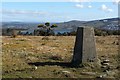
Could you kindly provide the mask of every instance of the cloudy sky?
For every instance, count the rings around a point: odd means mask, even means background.
[[[47,22],[45,21],[54,22],[63,22],[73,20],[87,21],[100,19],[111,18],[118,17],[118,6],[117,2],[85,2],[3,2],[2,5],[2,10],[0,12],[2,16],[2,21],[13,21],[30,22]]]

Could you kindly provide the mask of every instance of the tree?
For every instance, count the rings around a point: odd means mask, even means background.
[[[39,24],[38,27],[39,28],[43,27],[44,25],[43,24]]]
[[[58,27],[56,26],[58,25],[54,24],[50,27],[53,28]]]
[[[48,22],[45,23],[46,26],[50,26],[50,23]]]
[[[39,23],[38,28],[41,28],[40,32],[44,32],[44,36],[48,36],[54,34],[53,30],[51,29],[57,27],[57,25],[56,24],[52,24],[51,27],[49,22],[47,22],[43,25],[44,24],[40,24]]]

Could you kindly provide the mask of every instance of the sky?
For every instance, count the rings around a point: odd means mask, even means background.
[[[73,20],[86,21],[96,20],[100,19],[113,18],[118,17],[118,5],[117,3],[109,2],[3,2],[2,5],[2,10],[0,10],[0,15],[2,15],[2,21],[5,22],[17,21],[20,22],[65,22]]]

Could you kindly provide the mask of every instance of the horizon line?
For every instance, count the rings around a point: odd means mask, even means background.
[[[77,21],[87,21],[85,22],[89,21],[102,20],[106,19],[119,18],[119,15],[118,17],[114,17],[104,18],[99,19],[87,20],[79,20],[75,19],[66,21],[52,22],[48,21],[0,21],[3,22],[19,22],[28,23],[26,22],[30,23],[28,22],[41,23],[49,22],[52,23],[59,23],[64,22]]]

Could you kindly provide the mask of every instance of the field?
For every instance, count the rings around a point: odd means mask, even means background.
[[[98,60],[97,64],[92,62],[83,64],[83,67],[77,67],[77,68],[66,66],[72,59],[73,53],[74,48],[75,36],[50,36],[46,38],[43,38],[43,36],[17,36],[16,38],[12,38],[9,36],[3,36],[2,39],[2,71],[3,69],[2,77],[5,78],[87,78],[93,78],[98,77],[117,78],[119,77],[118,73],[118,69],[120,69],[120,65],[117,63],[119,62],[118,59],[120,58],[118,55],[118,47],[120,43],[118,43],[118,36],[95,36],[96,42],[96,48],[97,52]],[[105,71],[101,68],[101,62],[105,59],[106,59],[110,60],[109,65],[109,70]]]

